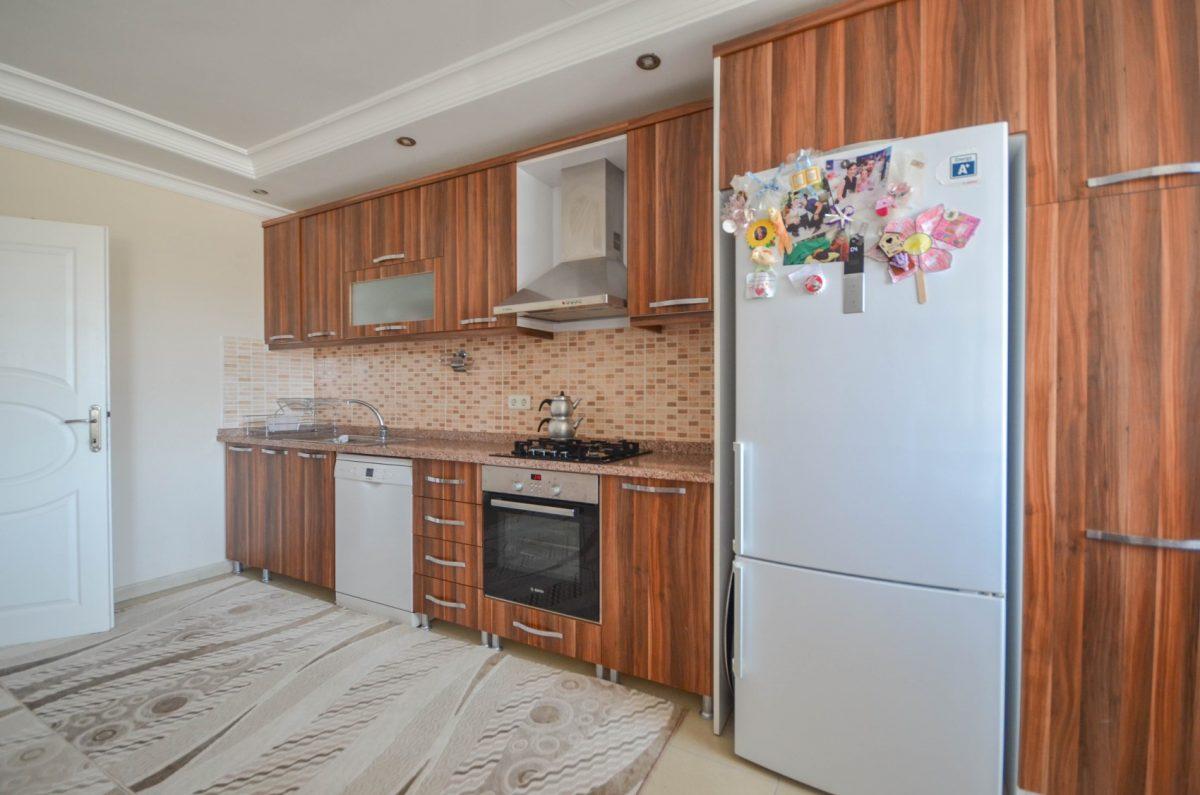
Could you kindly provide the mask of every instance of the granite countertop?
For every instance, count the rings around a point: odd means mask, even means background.
[[[533,467],[546,470],[710,483],[714,480],[711,444],[646,440],[643,445],[650,453],[612,463],[596,464],[513,458],[498,455],[510,452],[515,439],[524,438],[491,433],[468,433],[436,432],[417,429],[388,429],[393,440],[385,445],[333,444],[310,440],[293,440],[249,434],[238,428],[218,429],[217,441],[227,443],[405,458],[443,460],[516,467]],[[375,429],[358,427],[353,429],[339,428],[340,432],[371,434]]]

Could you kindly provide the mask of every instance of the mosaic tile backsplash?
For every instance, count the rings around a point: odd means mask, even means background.
[[[295,351],[312,355],[313,395],[324,397],[359,397],[378,406],[390,427],[440,430],[479,431],[536,435],[538,420],[546,414],[535,409],[541,400],[560,391],[584,400],[575,414],[586,418],[579,428],[579,435],[711,442],[713,429],[713,338],[711,322],[666,327],[661,334],[631,328],[558,333],[552,341],[514,335],[468,337]],[[454,372],[442,359],[462,347],[473,359],[468,372]],[[363,408],[347,407],[337,419],[355,424],[371,424],[374,420]],[[508,395],[529,395],[534,406],[527,411],[507,408]],[[290,352],[272,352],[266,356],[294,355]]]
[[[281,397],[312,397],[314,385],[314,359],[312,350],[270,351],[261,340],[250,338],[222,337],[222,427],[237,427],[245,415],[273,413],[278,407],[275,401]]]

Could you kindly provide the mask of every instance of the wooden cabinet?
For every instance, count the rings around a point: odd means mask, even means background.
[[[713,224],[711,194],[712,174],[711,157],[712,113],[709,109],[633,129],[627,136],[628,307],[631,316],[709,313],[712,309],[712,244]]]
[[[419,536],[414,536],[414,570],[415,574],[478,588],[482,587],[481,547],[469,544],[461,544]]]
[[[329,588],[334,587],[335,539],[334,514],[334,454],[252,445],[226,445],[226,557],[253,568],[264,568],[276,573]]]
[[[441,181],[418,187],[392,193],[364,202],[365,222],[369,227],[368,243],[365,257],[356,263],[346,263],[349,271],[387,262],[426,260],[443,256],[446,231],[451,224],[448,201],[449,182]]]
[[[414,575],[414,610],[431,618],[444,620],[474,629],[481,628],[480,615],[481,590],[467,585],[420,575]]]
[[[603,576],[601,623],[601,664],[619,671],[703,695],[712,695],[712,493],[709,484],[605,476],[602,480],[601,511],[602,529],[601,569]]]
[[[480,617],[482,630],[538,648],[595,663],[601,662],[601,628],[597,624],[504,601],[483,597]]]
[[[516,320],[510,315],[494,316],[493,307],[516,291],[516,165],[507,164],[457,177],[450,182],[450,202],[454,221],[447,243],[445,288],[442,297],[447,330],[466,330],[514,325]]]
[[[460,544],[469,544],[482,547],[482,505],[416,496],[414,500],[414,532],[418,535],[433,539]]]
[[[305,342],[335,341],[343,338],[342,251],[342,220],[347,208],[324,212],[301,219],[301,253],[303,296],[302,329]]]
[[[480,465],[472,463],[437,460],[417,459],[413,465],[414,495],[434,499],[477,504],[482,502]]]
[[[438,297],[444,290],[444,269],[441,259],[429,259],[411,262],[393,262],[342,274],[345,313],[345,339],[374,338],[394,338],[445,330],[443,306]],[[419,294],[431,289],[429,307],[431,314],[426,317],[411,319],[396,317],[360,324],[356,324],[355,305],[356,284],[360,290],[370,282],[414,276],[424,276],[428,278],[410,283],[394,282],[387,286],[393,289],[409,291],[406,297],[395,296],[394,301],[410,308],[421,304]]]
[[[303,341],[301,317],[302,313],[300,235],[300,220],[294,219],[264,228],[264,340],[273,347],[299,344]]]
[[[1033,207],[1029,219],[1026,417],[1026,541],[1020,786],[1047,795],[1086,793],[1182,793],[1200,791],[1200,553],[1140,547],[1087,538],[1087,529],[1170,540],[1200,539],[1200,440],[1194,421],[1200,414],[1200,312],[1200,276],[1193,261],[1200,244],[1200,186],[1125,194]]]

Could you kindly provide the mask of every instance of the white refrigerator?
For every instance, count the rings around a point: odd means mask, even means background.
[[[913,278],[892,284],[885,263],[866,259],[861,312],[845,312],[844,290],[860,290],[838,264],[826,268],[826,290],[808,295],[781,277],[775,297],[750,301],[742,296],[745,275],[753,270],[745,240],[737,240],[735,317],[734,544],[732,672],[735,700],[735,753],[811,786],[839,795],[999,793],[1004,780],[1007,553],[1009,526],[1010,345],[1018,344],[1010,318],[1010,267],[1008,126],[993,124],[891,142],[893,154],[917,155],[925,165],[908,213],[941,204],[982,219],[968,245],[953,252],[950,270],[927,274],[928,302],[919,304]],[[965,161],[973,172],[956,182],[945,169]],[[879,143],[839,151],[838,158],[880,149]]]

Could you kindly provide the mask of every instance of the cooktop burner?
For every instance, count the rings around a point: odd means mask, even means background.
[[[638,442],[622,440],[614,441],[586,439],[557,440],[544,437],[515,441],[510,457],[594,463],[605,463],[628,458],[650,452],[641,450]]]

